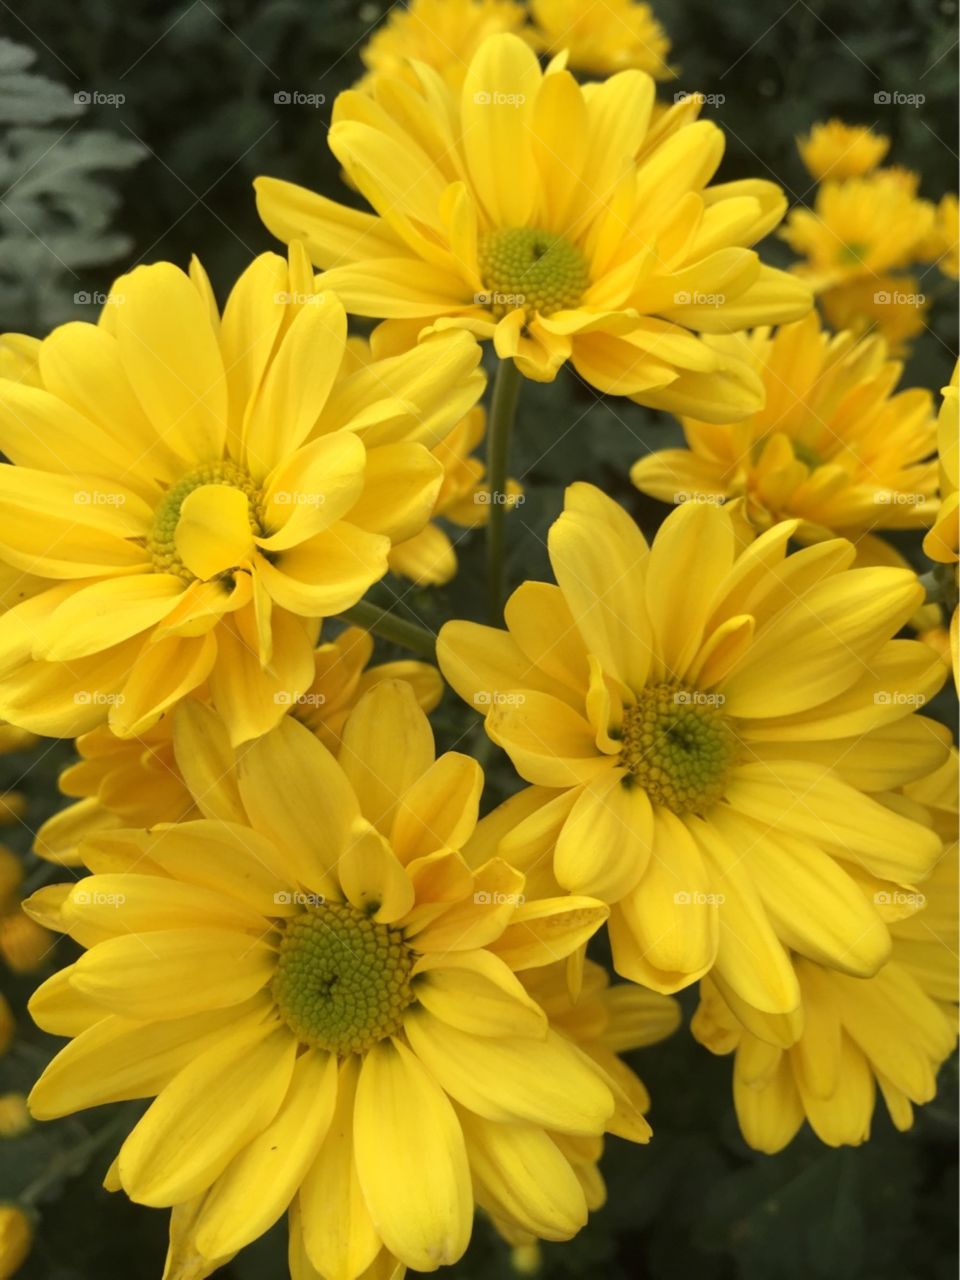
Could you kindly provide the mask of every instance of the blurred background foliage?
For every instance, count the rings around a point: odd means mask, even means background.
[[[114,276],[137,262],[200,256],[221,296],[252,255],[275,246],[256,218],[250,183],[259,172],[287,178],[350,201],[325,142],[332,101],[360,75],[358,48],[387,5],[349,0],[134,0],[109,5],[100,0],[13,0],[0,6],[0,325],[36,334],[67,318],[92,319]],[[654,1144],[638,1151],[612,1139],[604,1163],[610,1201],[574,1243],[544,1248],[543,1280],[941,1280],[956,1276],[956,1064],[943,1069],[940,1094],[906,1137],[895,1134],[879,1108],[870,1145],[857,1150],[826,1150],[807,1132],[774,1159],[749,1152],[737,1133],[730,1101],[730,1060],[712,1058],[682,1029],[671,1041],[634,1056],[653,1097]],[[930,200],[957,188],[956,0],[687,0],[653,6],[672,39],[679,77],[659,93],[699,90],[725,99],[707,110],[729,133],[721,179],[763,175],[781,182],[793,203],[811,203],[811,183],[796,154],[795,135],[829,115],[873,126],[893,138],[888,162],[915,169]],[[104,1192],[99,1182],[139,1106],[135,1104],[0,1136],[0,1201],[25,1198],[39,1214],[37,1241],[19,1276],[26,1280],[159,1280],[165,1246],[165,1216]],[[649,534],[667,509],[630,488],[626,470],[640,453],[680,442],[676,423],[624,401],[603,399],[566,374],[549,387],[524,386],[512,471],[523,482],[527,499],[510,518],[510,581],[548,576],[544,533],[561,508],[563,485],[576,478],[595,481],[629,506]],[[51,875],[29,852],[33,832],[57,805],[55,775],[70,756],[69,744],[44,743],[32,752],[0,758],[0,792],[15,786],[27,796],[25,816],[0,833],[23,859],[27,892]],[[387,579],[372,596],[435,629],[445,618],[477,614],[482,538],[455,529],[462,572],[448,587],[424,591]],[[22,1012],[32,986],[71,958],[69,943],[58,942],[35,973],[16,975],[0,962],[0,986],[21,1022],[13,1046],[0,1060],[0,1095],[26,1091],[56,1044],[30,1027]],[[904,383],[937,389],[947,381],[957,348],[956,294],[931,267],[922,284],[936,301],[906,367]],[[516,788],[516,780],[480,732],[478,718],[449,697],[434,717],[440,747],[475,752],[488,770],[490,804]],[[468,1258],[447,1273],[455,1280],[502,1280],[511,1273],[509,1251],[480,1223]],[[286,1273],[282,1226],[223,1269],[224,1280],[275,1280]],[[925,95],[920,107],[877,105],[873,96],[883,90]],[[318,108],[274,100],[293,91],[326,98]],[[783,265],[786,247],[771,238],[764,256]],[[946,698],[932,712],[952,721],[954,705]]]

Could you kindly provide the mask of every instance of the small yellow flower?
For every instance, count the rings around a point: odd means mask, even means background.
[[[643,71],[625,71],[599,84],[582,86],[555,60],[545,72],[525,42],[508,33],[487,39],[474,57],[459,94],[424,73],[417,87],[379,75],[370,96],[349,92],[338,96],[329,137],[332,150],[375,213],[359,212],[287,182],[261,177],[255,182],[259,211],[269,230],[285,241],[301,240],[323,272],[319,287],[337,290],[350,312],[383,320],[386,332],[412,340],[459,328],[493,341],[497,354],[534,380],[551,381],[567,360],[588,383],[604,392],[627,395],[647,405],[728,421],[760,407],[762,388],[743,363],[723,357],[698,336],[799,318],[811,308],[810,292],[797,278],[764,265],[752,247],[779,223],[786,205],[779,186],[755,179],[710,185],[724,152],[725,136],[714,123],[696,120],[697,100],[677,104],[652,123],[655,84]]]
[[[875,881],[908,886],[930,871],[940,852],[940,839],[920,822],[889,812],[875,796],[937,767],[948,753],[949,731],[915,712],[944,683],[946,668],[926,645],[894,638],[924,597],[915,573],[900,568],[852,568],[855,546],[839,538],[786,554],[797,521],[779,523],[741,548],[727,510],[708,503],[687,502],[667,517],[650,547],[624,509],[591,485],[574,484],[547,541],[557,586],[527,581],[505,606],[506,631],[457,620],[442,627],[437,647],[441,669],[460,696],[484,715],[489,738],[504,749],[533,792],[514,797],[514,829],[500,846],[502,856],[531,842],[551,849],[552,873],[565,890],[611,902],[610,939],[618,973],[662,993],[676,991],[712,970],[742,1000],[768,1012],[792,1012],[801,996],[788,948],[859,977],[874,974],[889,957],[890,933],[862,887]]]
[[[411,61],[426,64],[456,90],[462,83],[471,59],[486,38],[497,33],[514,32],[527,39],[527,15],[524,5],[513,0],[410,0],[409,5],[392,5],[384,22],[360,50],[360,57],[369,74],[356,87],[369,88],[378,74],[401,78],[413,85],[417,85],[417,74],[410,65]]]
[[[924,261],[928,260],[934,262],[943,274],[956,281],[960,274],[960,208],[957,195],[948,193],[944,195],[936,208],[936,216],[934,225],[928,238],[922,245],[918,255]]]
[[[913,190],[896,175],[882,169],[870,175],[843,181],[828,180],[818,188],[814,209],[794,208],[779,234],[803,260],[792,269],[819,292],[856,279],[885,275],[906,267],[919,258],[919,247],[934,226],[934,207],[927,201],[917,199]]]
[[[531,0],[530,7],[535,26],[534,46],[550,56],[566,52],[571,69],[599,78],[628,69],[639,69],[659,80],[671,79],[677,72],[668,65],[671,43],[649,4],[632,0],[543,0]]]
[[[29,1130],[33,1124],[27,1105],[25,1095],[18,1093],[7,1093],[0,1096],[0,1138],[16,1138]]]
[[[350,607],[387,571],[390,546],[417,534],[429,517],[444,475],[431,451],[474,404],[484,388],[479,346],[465,333],[449,334],[400,356],[344,372],[347,314],[330,291],[318,293],[302,246],[292,245],[289,262],[267,253],[248,266],[219,315],[198,263],[189,277],[169,263],[139,268],[118,280],[99,324],[71,323],[56,329],[38,348],[42,387],[0,378],[0,447],[13,462],[0,466],[0,559],[23,573],[42,575],[25,600],[0,616],[0,715],[45,735],[78,736],[105,722],[122,738],[143,735],[172,705],[204,685],[237,745],[271,728],[286,711],[279,695],[300,696],[313,680],[319,620]]]
[[[857,335],[875,333],[884,339],[892,356],[900,357],[908,353],[910,341],[925,329],[930,302],[918,278],[912,275],[881,274],[853,279],[828,289],[818,296],[818,303],[828,324],[837,332],[849,331]]]
[[[13,1204],[0,1204],[0,1280],[8,1280],[16,1274],[26,1260],[31,1250],[33,1238],[33,1228],[29,1219],[22,1209]]]
[[[882,338],[856,340],[852,334],[829,334],[814,313],[796,324],[753,333],[749,349],[767,392],[764,409],[741,423],[719,426],[683,418],[687,449],[655,451],[638,461],[631,470],[632,481],[643,491],[666,502],[743,499],[743,512],[758,532],[783,519],[799,519],[795,538],[808,543],[839,534],[861,544],[874,530],[929,527],[936,513],[936,427],[930,394],[918,388],[893,394],[901,366],[889,360]]]
[[[175,759],[176,713],[169,713],[137,739],[118,738],[107,726],[100,726],[75,740],[80,762],[67,767],[59,777],[60,791],[77,802],[49,818],[37,832],[35,851],[41,856],[64,865],[80,865],[79,844],[100,831],[132,825],[146,826],[198,817],[193,797]],[[331,751],[337,749],[344,721],[361,696],[378,681],[393,679],[409,682],[422,709],[432,711],[442,698],[443,682],[435,666],[408,659],[369,666],[375,644],[367,631],[348,627],[335,640],[320,645],[314,653],[315,672],[313,681],[301,695],[283,694],[280,699],[283,709],[308,726]],[[216,717],[208,716],[207,733],[218,734]]]
[[[890,143],[888,136],[873,133],[872,128],[846,124],[836,118],[823,123],[814,124],[807,136],[797,138],[797,146],[804,164],[812,177],[818,181],[827,178],[835,180],[863,176],[874,170],[886,156]]]
[[[691,1026],[698,1040],[716,1054],[735,1052],[733,1090],[737,1115],[746,1141],[757,1149],[771,1154],[788,1145],[806,1119],[821,1140],[831,1146],[858,1145],[868,1139],[878,1089],[898,1130],[911,1128],[914,1108],[935,1097],[937,1070],[956,1046],[957,928],[956,755],[934,775],[905,788],[906,802],[919,810],[941,807],[938,822],[945,840],[952,841],[932,875],[912,891],[876,894],[889,919],[893,945],[889,962],[872,978],[855,978],[797,956],[794,961],[802,996],[802,1018],[759,1017],[727,998],[709,978],[701,985],[701,1004]]]
[[[27,904],[34,915],[87,947],[80,959],[39,988],[29,1006],[39,1026],[75,1037],[45,1070],[29,1098],[35,1118],[51,1118],[131,1096],[156,1097],[123,1144],[110,1181],[143,1205],[177,1206],[171,1250],[210,1264],[181,1274],[202,1275],[267,1230],[289,1207],[293,1275],[384,1276],[401,1264],[428,1272],[460,1258],[470,1237],[476,1193],[498,1195],[501,1211],[552,1239],[568,1238],[583,1225],[589,1208],[576,1172],[550,1133],[598,1138],[605,1130],[646,1142],[650,1128],[619,1080],[556,1029],[516,975],[573,955],[603,922],[607,908],[588,898],[527,899],[524,876],[496,857],[472,869],[461,852],[475,828],[484,775],[475,760],[453,752],[436,758],[432,732],[409,684],[382,680],[361,699],[345,724],[337,756],[291,716],[246,748],[236,763],[200,703],[184,703],[185,732],[177,742],[180,772],[201,784],[194,797],[207,816],[197,821],[98,835],[83,846],[90,877],[39,890]]]

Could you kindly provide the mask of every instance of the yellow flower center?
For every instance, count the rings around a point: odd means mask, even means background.
[[[624,783],[644,789],[652,801],[678,814],[702,813],[721,798],[732,766],[737,758],[737,739],[723,711],[721,695],[706,694],[678,683],[662,683],[642,690],[635,705],[625,711],[621,736],[620,763],[629,771]]]
[[[148,544],[154,565],[159,572],[176,574],[188,581],[194,581],[197,577],[183,563],[176,549],[175,537],[183,505],[189,495],[202,486],[221,485],[237,489],[244,493],[248,501],[249,521],[252,532],[259,537],[263,532],[261,492],[245,469],[230,460],[204,464],[190,472],[175,484],[170,487],[157,508]]]
[[[536,313],[546,316],[563,309],[577,307],[589,282],[589,264],[579,249],[561,236],[532,228],[516,228],[487,232],[481,235],[478,248],[479,265],[485,291],[482,302],[499,318],[516,309],[523,309],[529,317]]]
[[[413,1000],[410,977],[415,957],[404,941],[402,931],[377,922],[349,905],[330,903],[308,911],[287,923],[271,991],[281,1016],[302,1043],[341,1054],[366,1052],[378,1041],[401,1030],[403,1013]]]

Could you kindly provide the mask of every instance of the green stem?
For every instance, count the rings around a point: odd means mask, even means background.
[[[396,616],[388,610],[363,600],[351,608],[342,612],[340,618],[388,640],[407,648],[431,661],[435,659],[436,636],[425,628]]]
[[[487,482],[490,498],[490,511],[487,529],[487,578],[488,608],[491,622],[500,623],[504,597],[505,538],[505,520],[507,509],[507,483],[511,439],[522,377],[512,359],[500,360],[495,380],[487,438]]]

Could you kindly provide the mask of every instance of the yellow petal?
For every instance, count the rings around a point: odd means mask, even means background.
[[[386,1247],[410,1267],[429,1271],[457,1261],[466,1250],[472,1229],[473,1199],[462,1131],[450,1101],[410,1050],[397,1041],[381,1041],[366,1055],[358,1081],[354,1119],[354,1135],[357,1173],[372,1220]]]
[[[501,959],[486,950],[460,952],[449,956],[435,955],[422,958],[415,968],[415,994],[418,1002],[443,1022],[473,1035],[489,1036],[545,1038],[548,1028],[546,1016]]]

